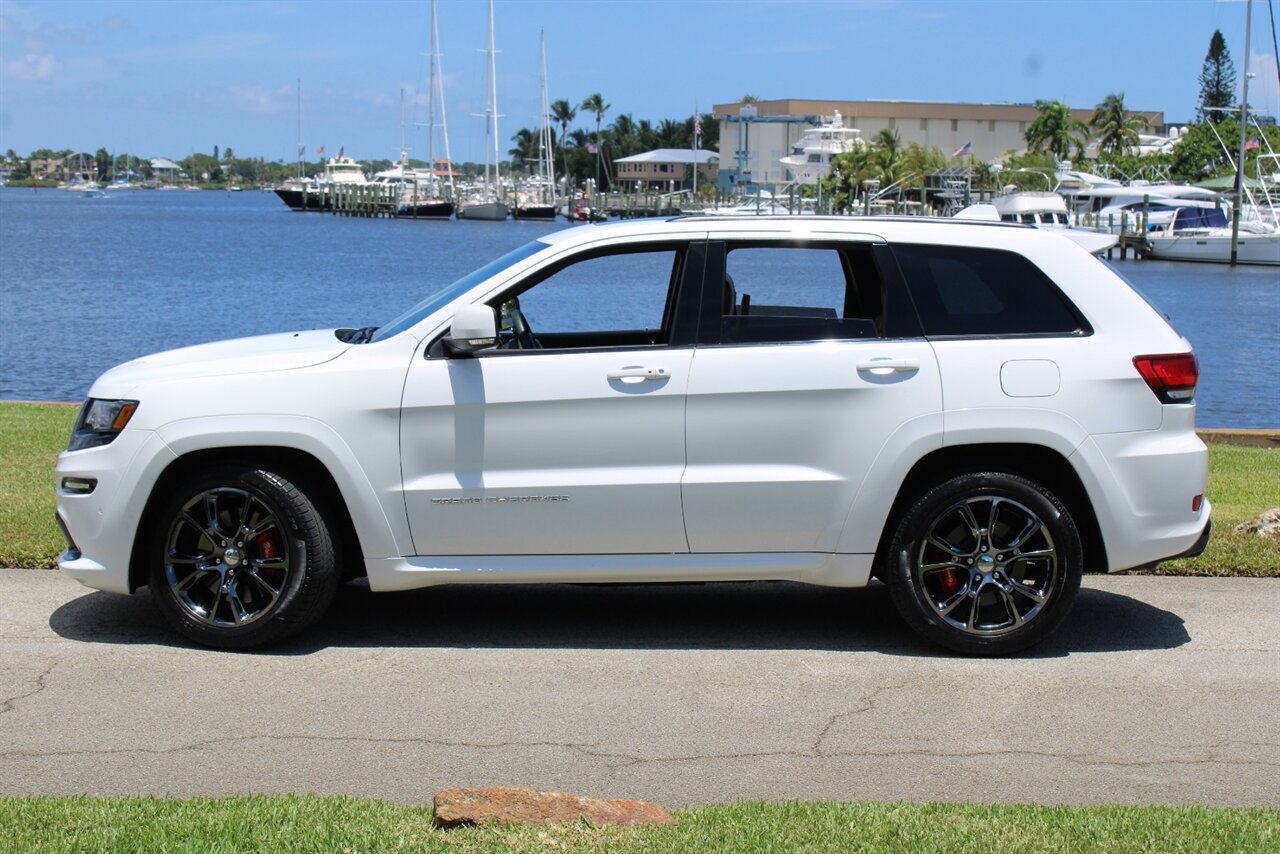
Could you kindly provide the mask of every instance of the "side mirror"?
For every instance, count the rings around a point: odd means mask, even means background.
[[[446,354],[452,357],[467,357],[478,351],[494,347],[497,342],[497,328],[494,308],[483,304],[466,306],[459,310],[453,320],[449,331],[443,339],[443,344]]]

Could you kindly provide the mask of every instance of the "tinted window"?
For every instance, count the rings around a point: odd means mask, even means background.
[[[591,258],[567,266],[520,295],[520,308],[537,331],[544,332],[595,332],[661,329],[676,264],[676,251],[666,250],[617,254]]]
[[[777,342],[874,337],[882,317],[882,285],[869,247],[832,248],[783,246],[738,246],[729,247],[726,257],[726,277],[723,286],[721,337],[723,343]]]
[[[1005,251],[964,247],[898,245],[894,250],[927,336],[970,335],[1077,334],[1085,330],[1085,325],[1061,292],[1046,275],[1021,255]]]

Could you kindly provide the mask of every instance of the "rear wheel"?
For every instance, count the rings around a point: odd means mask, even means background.
[[[159,610],[176,630],[200,644],[224,648],[246,648],[278,641],[305,628],[319,618],[332,600],[339,579],[335,551],[325,519],[311,496],[282,475],[253,467],[225,466],[199,473],[180,484],[157,518],[151,552],[150,586]]]
[[[1074,602],[1082,575],[1082,549],[1079,533],[1066,507],[1045,486],[1012,474],[990,472],[964,475],[944,481],[925,493],[899,520],[880,575],[889,585],[894,603],[907,623],[930,640],[961,653],[999,656],[1023,649],[1043,639],[1062,622]]]

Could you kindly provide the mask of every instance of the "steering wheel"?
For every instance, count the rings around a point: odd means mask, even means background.
[[[537,340],[519,306],[518,300],[513,300],[505,307],[507,319],[511,328],[516,349],[540,349],[541,345]]]

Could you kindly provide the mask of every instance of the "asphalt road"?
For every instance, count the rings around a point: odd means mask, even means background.
[[[323,627],[270,654],[231,654],[192,648],[165,630],[146,595],[129,598],[88,590],[54,572],[0,569],[0,794],[228,795],[255,792],[345,793],[418,803],[449,785],[526,785],[603,796],[642,797],[674,807],[739,799],[808,799],[1280,806],[1280,580],[1091,577],[1065,627],[1032,654],[1009,660],[965,660],[941,654],[913,639],[897,620],[885,589],[829,590],[787,584],[594,587],[446,588],[376,596],[359,586],[344,588]]]

